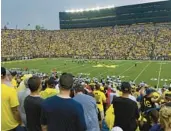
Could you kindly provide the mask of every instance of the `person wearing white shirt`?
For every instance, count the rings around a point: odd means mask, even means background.
[[[128,98],[136,102],[137,102],[136,98],[130,94]]]

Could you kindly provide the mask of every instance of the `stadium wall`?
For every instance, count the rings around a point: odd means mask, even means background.
[[[104,9],[93,11],[73,12],[61,12],[59,13],[60,21],[60,28],[63,29],[83,28],[102,27],[112,26],[119,25],[128,25],[142,23],[150,23],[150,22],[154,23],[171,22],[171,1],[163,1],[161,2],[157,2],[141,4],[125,6],[112,8],[108,9]]]

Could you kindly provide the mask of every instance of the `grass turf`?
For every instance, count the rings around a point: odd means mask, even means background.
[[[123,80],[128,81],[133,80],[137,83],[144,81],[151,85],[151,86],[158,85],[161,87],[165,82],[170,85],[171,79],[171,61],[142,61],[136,60],[138,61],[126,60],[98,60],[98,61],[97,65],[94,61],[95,60],[89,60],[92,62],[88,62],[83,64],[79,64],[76,62],[72,62],[72,59],[64,58],[52,58],[48,59],[38,59],[19,61],[13,61],[0,63],[5,67],[8,68],[22,68],[27,67],[30,69],[37,69],[41,72],[50,73],[52,69],[56,68],[57,71],[66,72],[70,72],[74,74],[74,75],[78,75],[80,73],[87,73],[92,77],[96,77],[100,78],[101,76],[105,77],[108,75],[121,76]],[[137,63],[137,65],[135,68],[135,63]]]

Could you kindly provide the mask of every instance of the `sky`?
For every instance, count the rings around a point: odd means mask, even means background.
[[[81,9],[94,8],[98,6],[101,7],[108,6],[112,5],[117,6],[129,5],[143,3],[159,1],[165,1],[163,0],[1,0],[1,27],[4,27],[5,24],[9,28],[16,28],[16,25],[18,29],[34,29],[36,25],[41,25],[45,27],[46,29],[53,30],[59,29],[59,12],[74,9]],[[30,24],[30,26],[27,25]]]

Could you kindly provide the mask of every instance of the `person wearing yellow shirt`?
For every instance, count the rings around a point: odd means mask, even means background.
[[[100,86],[101,85],[97,84],[95,86],[96,89],[93,93],[95,97],[97,106],[100,112],[101,118],[102,121],[104,118],[104,110],[103,103],[106,103],[106,97],[104,93],[100,91]]]
[[[12,77],[12,81],[11,82],[13,87],[16,89],[18,85],[17,84],[16,78],[17,72],[13,72],[11,73]]]
[[[6,78],[6,69],[3,67],[1,67],[1,99],[2,103],[1,112],[1,130],[4,131],[11,130],[15,130],[21,123],[21,118],[19,114],[18,108],[19,104],[16,90],[13,88],[12,88],[5,84]]]
[[[55,79],[53,78],[51,78],[47,80],[47,88],[43,91],[40,92],[40,96],[44,99],[48,98],[49,97],[57,95],[59,93],[55,87]]]

